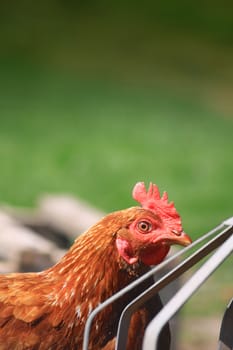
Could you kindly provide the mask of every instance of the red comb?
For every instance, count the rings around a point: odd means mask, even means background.
[[[148,209],[152,211],[161,216],[172,229],[180,230],[182,229],[180,216],[176,210],[173,202],[168,203],[168,196],[166,192],[163,193],[162,197],[160,196],[160,192],[158,188],[155,184],[150,183],[148,191],[146,189],[144,182],[138,182],[134,187],[132,195],[135,200],[141,204],[143,208]]]

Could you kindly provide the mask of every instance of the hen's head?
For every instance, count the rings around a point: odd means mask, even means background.
[[[161,197],[157,186],[151,183],[147,192],[144,183],[140,182],[135,185],[133,192],[133,198],[140,203],[142,207],[136,207],[126,210],[128,219],[127,225],[118,230],[117,234],[116,243],[118,251],[121,257],[130,265],[138,262],[142,262],[146,265],[155,265],[161,262],[167,254],[172,244],[177,244],[185,246],[191,243],[190,237],[183,232],[180,215],[177,212],[172,202],[168,202],[167,192]]]

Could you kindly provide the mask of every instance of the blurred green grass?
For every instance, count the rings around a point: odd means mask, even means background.
[[[231,119],[226,119],[189,97],[182,98],[176,95],[173,90],[135,86],[130,89],[123,84],[106,80],[83,79],[76,75],[71,75],[46,69],[39,66],[27,65],[23,67],[0,65],[1,72],[0,91],[0,155],[1,165],[0,188],[0,201],[17,205],[33,205],[40,194],[46,192],[69,192],[80,196],[107,211],[115,210],[134,204],[131,198],[131,188],[137,180],[156,182],[162,190],[167,190],[182,215],[185,229],[195,238],[232,214],[232,183],[233,173],[232,152],[233,148],[232,129],[233,124]]]
[[[205,282],[200,288],[192,297],[187,303],[182,310],[182,315],[185,317],[190,317],[191,314],[194,317],[203,316],[208,317],[212,317],[218,315],[222,316],[229,302],[232,298],[233,293],[232,276],[232,270],[233,256],[231,255]],[[188,274],[193,274],[190,270]],[[200,268],[201,263],[199,263]]]

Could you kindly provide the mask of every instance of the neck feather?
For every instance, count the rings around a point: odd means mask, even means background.
[[[60,262],[50,269],[50,273],[54,276],[59,276],[59,290],[56,291],[57,295],[57,299],[60,303],[71,299],[75,299],[75,304],[80,304],[87,300],[92,300],[96,305],[126,285],[131,278],[122,266],[122,262],[117,250],[116,245],[115,231],[113,225],[106,227],[106,222],[103,226],[100,222],[78,238],[70,249]]]

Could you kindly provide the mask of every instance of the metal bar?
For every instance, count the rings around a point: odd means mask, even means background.
[[[191,267],[195,265],[199,261],[218,247],[233,233],[233,228],[229,227],[231,228],[227,228],[221,232],[214,238],[203,246],[197,251],[175,267],[158,281],[147,289],[136,298],[130,303],[126,306],[121,315],[118,327],[117,340],[115,350],[121,350],[126,348],[128,330],[131,317],[134,312],[148,301],[152,297],[157,294],[160,290],[170,283],[175,279],[181,275]]]
[[[233,235],[225,241],[222,245],[200,268],[189,280],[176,294],[164,307],[158,315],[151,321],[146,330],[143,343],[143,350],[158,349],[158,343],[159,335],[164,326],[168,321],[173,316],[205,281],[233,251]]]
[[[228,305],[224,314],[224,316],[222,321],[219,339],[219,346],[218,350],[222,350],[226,349],[230,350],[233,349],[233,302],[233,298]]]
[[[159,265],[155,267],[132,283],[115,294],[106,300],[94,309],[89,316],[86,323],[84,333],[83,346],[83,350],[88,350],[89,339],[91,327],[94,319],[99,312],[100,312],[106,307],[139,285],[159,271],[174,261],[179,257],[184,254],[197,245],[206,240],[221,230],[226,226],[229,226],[229,222],[225,221],[203,236],[196,240],[189,246],[183,249],[166,260]]]

